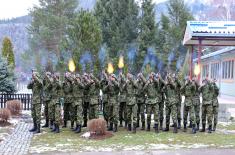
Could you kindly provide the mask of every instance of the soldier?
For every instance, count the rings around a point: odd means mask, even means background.
[[[159,74],[157,74],[157,79],[155,78],[155,74],[153,73],[151,73],[149,77],[149,79],[145,85],[143,89],[143,91],[145,91],[147,95],[146,103],[147,119],[147,131],[150,131],[151,119],[151,114],[154,114],[154,124],[155,132],[158,133],[159,131],[158,125],[159,123],[159,106],[162,99],[162,87],[164,83],[160,78]]]
[[[38,72],[34,72],[33,70],[32,77],[32,81],[28,84],[27,88],[30,89],[32,89],[32,108],[31,113],[33,120],[33,128],[29,130],[30,132],[39,133],[40,133],[40,129],[41,115],[41,98],[43,85],[42,81],[39,76]]]
[[[213,123],[214,122],[213,126],[213,130],[211,131],[215,131],[216,130],[216,126],[218,121],[218,114],[219,104],[218,99],[219,93],[219,89],[216,84],[216,80],[215,78],[212,82],[212,84],[213,92],[212,90],[213,96],[213,104],[212,102],[213,108],[213,115],[214,119]]]
[[[136,127],[137,123],[136,125],[137,117],[137,107],[138,109],[136,102],[136,90],[138,87],[134,79],[132,74],[128,73],[127,75],[127,79],[126,83],[122,89],[124,89],[127,93],[127,115],[128,131],[134,130],[133,131],[133,133],[136,133]],[[132,122],[133,124],[133,130],[132,127]]]
[[[82,127],[87,127],[87,122],[88,116],[87,116],[89,108],[90,99],[89,92],[89,87],[88,85],[90,80],[89,79],[89,75],[86,73],[84,73],[83,78],[84,85],[87,87],[84,88],[83,105],[83,121],[84,123]]]
[[[72,131],[75,131],[75,133],[80,133],[81,131],[81,127],[83,123],[82,112],[83,111],[82,106],[82,100],[84,88],[84,85],[81,78],[79,74],[76,74],[74,79],[73,86],[73,92],[74,102],[72,104],[72,114],[71,121],[76,123],[76,128]]]
[[[195,118],[195,114],[194,107],[192,101],[193,103],[193,97],[196,92],[196,87],[191,81],[188,76],[187,78],[186,76],[185,84],[182,86],[181,91],[184,95],[185,96],[184,105],[184,113],[183,111],[184,119],[184,132],[186,132],[187,128],[187,126],[186,128],[188,115],[190,112],[190,120],[192,123],[192,133],[196,133],[195,122],[196,124]]]
[[[53,127],[52,132],[59,133],[60,131],[59,126],[60,126],[61,110],[61,103],[62,91],[62,87],[59,77],[59,73],[55,73],[53,77],[52,90],[52,98],[51,103],[52,101],[53,112],[52,112],[54,116],[53,118],[54,118],[53,122],[54,128]]]
[[[71,119],[71,106],[73,101],[72,86],[72,78],[70,73],[68,72],[65,73],[64,81],[62,87],[64,95],[64,108],[63,106],[64,114],[64,126],[63,124],[62,128],[66,128],[67,126],[67,121]],[[71,122],[71,128],[73,128],[74,122]]]
[[[167,75],[165,84],[164,89],[163,88],[166,97],[165,101],[166,109],[166,129],[165,127],[164,131],[169,131],[170,115],[171,114],[174,126],[174,128],[173,133],[177,133],[177,106],[179,101],[178,100],[178,94],[176,92],[176,85],[173,80],[170,76],[171,75]]]
[[[99,101],[100,87],[100,83],[98,79],[92,74],[89,75],[90,78],[88,84],[87,83],[86,87],[89,87],[90,105],[89,103],[89,120],[98,118],[99,116],[98,117],[99,109]]]
[[[193,102],[195,114],[197,127],[196,130],[199,130],[200,124],[200,94],[198,90],[199,88],[199,84],[197,80],[196,81],[196,76],[194,76],[192,80],[193,83],[196,87],[196,91],[193,97]]]
[[[51,74],[50,72],[46,72],[45,76],[43,80],[43,98],[45,107],[44,108],[44,113],[46,122],[45,125],[42,126],[42,128],[44,128],[49,127],[49,118],[48,107],[50,103],[51,99],[51,88],[52,90],[51,83]],[[51,124],[50,124],[51,127],[53,125]]]
[[[105,88],[105,92],[106,90],[108,93],[108,99],[109,113],[109,121],[110,123],[109,128],[108,130],[110,131],[117,132],[118,121],[119,113],[118,95],[119,91],[118,82],[116,77],[113,73],[109,78],[108,84]],[[114,127],[113,129],[113,125],[114,123]]]
[[[103,112],[104,118],[106,121],[108,125],[109,122],[108,121],[110,116],[109,115],[108,97],[108,92],[109,91],[105,90],[105,88],[108,84],[108,76],[106,72],[104,70],[102,73],[101,87],[102,93],[102,98]]]
[[[213,92],[213,88],[209,80],[207,78],[203,80],[202,84],[199,88],[199,91],[202,95],[202,130],[201,128],[200,132],[205,132],[206,121],[206,117],[207,117],[207,121],[209,126],[208,129],[208,133],[211,133],[212,131],[212,119],[213,107],[212,103],[213,105],[213,95],[215,95],[211,92]]]
[[[146,83],[146,79],[144,77],[142,73],[139,73],[137,77],[137,84],[138,88],[137,89],[137,100],[136,98],[138,107],[137,114],[137,129],[139,126],[139,120],[141,119],[142,126],[141,130],[145,130],[145,112],[144,114],[145,108],[145,94],[143,89]]]
[[[164,93],[162,88],[161,93],[161,102],[159,104],[159,113],[160,125],[159,130],[160,130],[164,129],[161,127],[163,127],[164,113]],[[161,76],[161,75],[162,74],[158,73],[160,78],[162,79]],[[163,86],[164,88],[164,84],[163,82]]]
[[[120,73],[119,78],[119,89],[120,87],[119,91],[120,89],[119,94],[119,115],[120,127],[123,127],[123,125],[122,121],[125,121],[125,129],[127,126],[127,113],[126,109],[127,111],[126,106],[126,90],[122,89],[126,82],[126,80],[124,74]]]
[[[181,84],[177,75],[175,74],[173,74],[173,78],[176,84],[176,92],[178,97],[177,112],[178,125],[178,129],[182,128],[181,127],[181,103],[182,101],[180,87],[181,89]]]

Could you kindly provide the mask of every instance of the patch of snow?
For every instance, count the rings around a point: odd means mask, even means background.
[[[153,149],[159,150],[160,149],[168,149],[171,147],[169,145],[163,144],[149,144],[150,148]]]
[[[83,138],[89,138],[91,136],[90,132],[86,132],[80,136]]]
[[[42,147],[38,146],[36,147],[31,147],[30,149],[30,153],[40,153],[53,151],[57,151],[57,148],[53,147],[49,146],[51,147],[47,147],[43,146]]]
[[[194,149],[199,148],[205,148],[209,147],[209,145],[203,144],[197,143],[199,144],[193,144],[188,146],[187,148],[196,148]]]

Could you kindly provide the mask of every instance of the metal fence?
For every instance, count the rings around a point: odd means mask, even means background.
[[[10,100],[20,100],[22,104],[22,109],[25,110],[30,110],[31,108],[32,98],[32,94],[0,94],[0,108],[6,108],[6,102]]]

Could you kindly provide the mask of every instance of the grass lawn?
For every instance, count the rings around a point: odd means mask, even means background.
[[[30,153],[36,153],[56,151],[61,152],[71,152],[94,151],[110,151],[133,150],[153,150],[162,149],[199,148],[235,148],[235,134],[228,134],[219,130],[235,129],[235,124],[230,124],[228,125],[218,125],[219,131],[211,134],[205,133],[190,134],[191,130],[189,128],[187,133],[183,133],[180,129],[178,134],[173,134],[172,131],[168,132],[160,132],[159,134],[155,134],[152,129],[152,132],[141,131],[137,131],[137,134],[133,134],[129,132],[122,128],[119,128],[119,132],[115,133],[113,137],[103,140],[95,140],[80,138],[81,134],[76,134],[70,131],[70,129],[62,129],[60,134],[56,134],[52,133],[46,128],[43,133],[38,135],[35,135],[31,143]]]

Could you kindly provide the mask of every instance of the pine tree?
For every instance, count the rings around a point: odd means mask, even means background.
[[[142,0],[141,14],[139,28],[140,32],[138,38],[139,46],[138,62],[137,62],[139,66],[137,67],[141,67],[142,63],[143,63],[144,57],[147,53],[147,49],[150,47],[155,47],[156,43],[156,37],[157,27],[156,23],[155,18],[154,4],[152,0]]]
[[[13,46],[11,41],[10,38],[6,37],[3,39],[2,48],[2,56],[7,59],[8,65],[12,66],[11,67],[15,68],[15,59],[13,50]]]
[[[16,78],[15,79],[14,73],[11,67],[7,65],[7,63],[5,59],[1,57],[0,58],[0,92],[3,93],[14,93],[16,91],[15,84],[16,86],[15,82]]]

